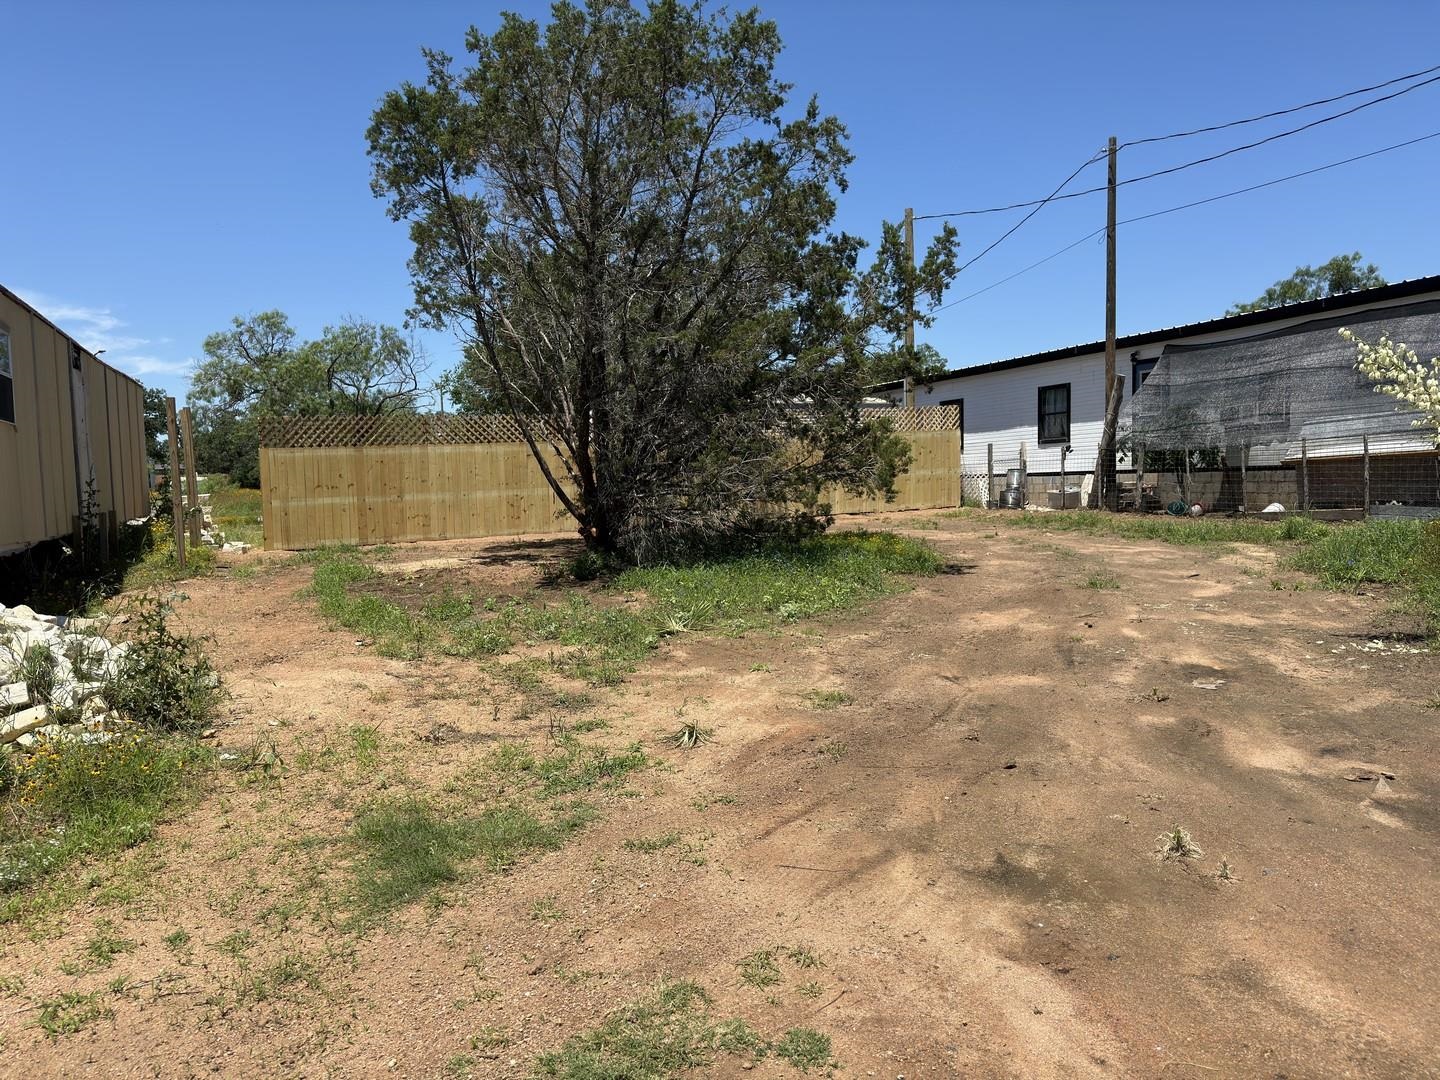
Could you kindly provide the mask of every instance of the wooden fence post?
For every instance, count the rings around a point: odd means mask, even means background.
[[[1144,480],[1145,449],[1143,444],[1138,444],[1135,448],[1136,460],[1136,511],[1143,514],[1144,508],[1143,496]]]
[[[1241,446],[1240,451],[1240,463],[1241,485],[1239,507],[1240,512],[1244,513],[1248,511],[1248,446]]]
[[[987,443],[986,497],[986,508],[992,508],[995,502],[994,497],[994,452],[993,443]]]
[[[1187,507],[1187,512],[1190,504],[1191,471],[1190,466],[1189,447],[1182,448],[1183,464],[1182,498]]]
[[[1363,476],[1363,491],[1362,498],[1363,516],[1367,519],[1370,515],[1371,496],[1370,469],[1370,458],[1368,438],[1368,434],[1362,436]]]
[[[179,448],[177,436],[176,403],[174,397],[166,397],[167,429],[170,462],[169,479],[171,488],[172,522],[177,567],[182,570],[186,567],[185,550],[185,526],[183,514]]]
[[[202,511],[199,504],[197,480],[194,457],[193,429],[191,411],[187,405],[180,412],[181,431],[184,448],[185,467],[188,508],[189,536],[192,547],[198,546],[201,542]]]
[[[1308,513],[1310,508],[1310,502],[1308,478],[1308,453],[1307,440],[1302,437],[1300,441],[1301,449],[1301,506],[1302,512]]]

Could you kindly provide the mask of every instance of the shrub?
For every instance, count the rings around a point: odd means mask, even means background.
[[[134,629],[122,659],[103,684],[102,696],[118,719],[157,730],[196,733],[212,723],[224,692],[218,676],[204,653],[201,639],[174,633],[168,624],[173,605],[154,595],[138,597],[130,606]]]

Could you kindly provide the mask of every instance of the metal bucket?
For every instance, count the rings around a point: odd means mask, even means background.
[[[1006,477],[1006,488],[1010,489],[1023,488],[1025,480],[1025,473],[1023,469],[1017,468],[1012,468],[1007,470]]]
[[[1018,487],[1007,487],[1000,493],[999,504],[1000,508],[1023,510],[1025,505],[1025,493],[1023,489]]]

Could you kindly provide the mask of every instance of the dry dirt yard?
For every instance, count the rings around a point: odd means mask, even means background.
[[[215,577],[186,584],[185,626],[208,635],[234,701],[216,741],[236,756],[203,798],[100,876],[86,902],[37,924],[1,928],[0,1074],[16,1077],[531,1077],[536,1057],[670,978],[694,979],[713,995],[715,1017],[742,1017],[766,1038],[803,1026],[831,1036],[833,1062],[810,1073],[848,1077],[1427,1077],[1440,1075],[1440,747],[1435,656],[1371,638],[1397,626],[1382,597],[1273,587],[1275,554],[1262,548],[1198,549],[1011,528],[984,520],[893,513],[883,524],[925,538],[952,560],[951,571],[863,610],[737,638],[673,637],[628,680],[578,709],[483,675],[475,661],[386,659],[316,614],[307,566],[262,553],[234,559]],[[617,747],[638,739],[662,764],[629,777],[629,791],[599,796],[599,817],[563,846],[497,872],[473,866],[437,900],[410,905],[376,926],[349,929],[326,908],[355,809],[374,797],[461,789],[501,739],[542,749],[557,728],[599,718],[610,725],[587,736]],[[504,590],[533,580],[573,549],[556,540],[413,545],[394,549],[385,569],[417,592],[455,581]],[[33,1002],[109,987],[108,1014],[56,1038],[41,1029]],[[791,1064],[721,1055],[708,1076],[797,1077]],[[714,729],[715,740],[688,752],[665,743],[681,714]],[[1156,836],[1178,823],[1205,854],[1162,862]],[[769,952],[780,980],[743,979],[740,961]],[[117,940],[103,969],[84,942]]]

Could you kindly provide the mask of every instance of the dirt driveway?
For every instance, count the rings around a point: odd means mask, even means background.
[[[1440,717],[1436,658],[1402,639],[1371,644],[1376,628],[1394,628],[1383,599],[1302,589],[1261,548],[1218,552],[1007,528],[980,521],[895,514],[887,524],[926,537],[951,559],[951,571],[860,613],[731,640],[682,635],[586,712],[607,717],[614,740],[640,739],[663,761],[563,849],[457,883],[443,905],[418,906],[359,936],[337,929],[305,889],[332,873],[333,845],[362,799],[397,787],[442,789],[502,738],[544,741],[554,712],[498,690],[461,661],[390,661],[320,620],[300,591],[310,571],[294,564],[189,585],[188,624],[217,636],[216,657],[235,695],[233,722],[219,740],[271,758],[233,778],[113,872],[122,900],[93,897],[33,936],[8,927],[0,938],[5,971],[23,974],[26,998],[0,998],[3,1076],[529,1077],[534,1058],[667,977],[693,979],[764,1033],[805,1024],[834,1038],[835,1075],[850,1077],[1426,1077],[1440,1075]],[[450,543],[397,548],[391,568],[458,565],[503,585],[532,576],[560,545]],[[75,1034],[47,1038],[24,1001],[102,985],[121,971],[132,983],[106,1018]],[[824,966],[781,964],[781,983],[758,989],[736,975],[742,957],[772,948],[805,950]],[[75,947],[100,926],[131,943],[109,973],[73,974]],[[367,770],[325,763],[357,723],[378,725],[380,765]],[[715,729],[715,741],[689,753],[662,745],[681,712]],[[1205,854],[1187,862],[1156,858],[1157,833],[1184,826]],[[289,957],[304,974],[246,994],[246,980]],[[773,1057],[751,1068],[722,1063],[711,1076],[796,1077]]]

